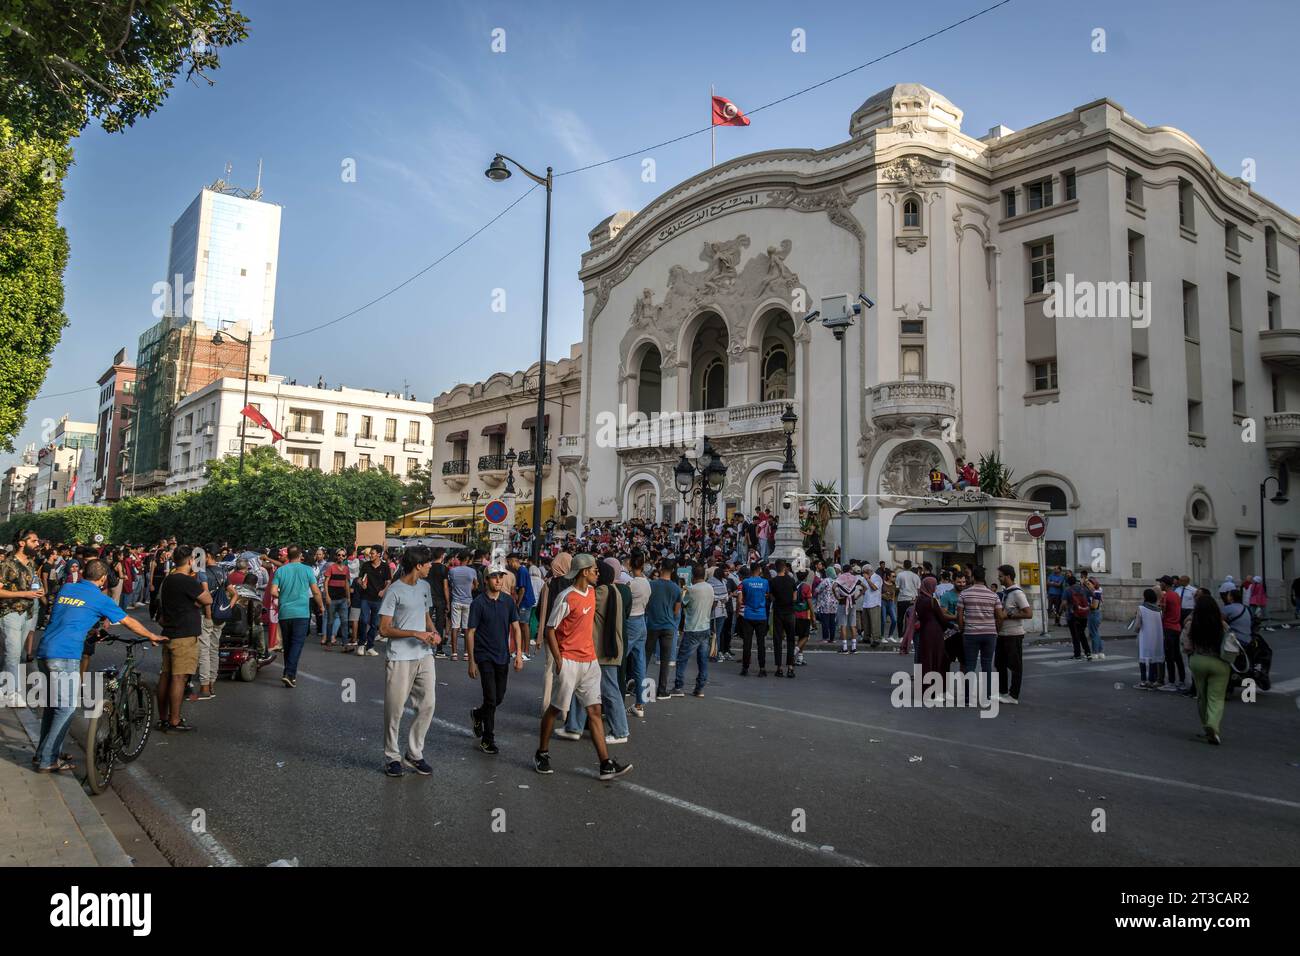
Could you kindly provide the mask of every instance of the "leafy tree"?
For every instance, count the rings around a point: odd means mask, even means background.
[[[407,511],[428,507],[434,501],[434,494],[432,488],[432,477],[430,467],[426,464],[419,464],[408,472],[404,485],[403,498],[405,507]]]
[[[247,38],[247,18],[235,11],[229,0],[0,0],[0,114],[11,120],[19,136],[45,136],[65,139],[83,129],[93,117],[109,132],[119,132],[159,108],[180,74],[213,83],[204,71],[219,68],[219,50]]]
[[[68,256],[67,234],[57,221],[58,206],[63,196],[62,179],[71,159],[71,150],[59,142],[38,137],[19,139],[6,119],[0,117],[0,383],[0,448],[12,452],[14,439],[25,425],[27,405],[38,393],[67,320],[63,310],[64,297],[62,279]]]

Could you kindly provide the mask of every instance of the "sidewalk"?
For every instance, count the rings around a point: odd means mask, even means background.
[[[0,706],[0,866],[131,866],[132,860],[111,831],[80,782],[85,760],[79,760],[77,774],[38,774],[32,770],[31,759],[35,751],[34,736],[39,734],[38,713]]]

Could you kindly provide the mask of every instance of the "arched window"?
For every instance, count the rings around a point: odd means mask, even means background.
[[[707,364],[704,369],[701,381],[700,410],[722,408],[726,406],[726,367],[721,358],[715,356]]]
[[[1047,511],[1062,512],[1067,511],[1067,502],[1065,492],[1061,489],[1052,485],[1042,485],[1033,489],[1029,496],[1030,500],[1044,504]]]
[[[778,341],[767,348],[763,357],[762,368],[762,401],[769,401],[790,398],[788,383],[788,369],[789,359],[785,344]]]
[[[661,382],[662,374],[661,365],[662,361],[660,351],[652,346],[645,351],[638,370],[637,383],[637,411],[648,415],[661,411]]]
[[[910,228],[919,229],[921,225],[920,216],[920,209],[919,202],[913,198],[908,198],[903,205],[903,228]]]

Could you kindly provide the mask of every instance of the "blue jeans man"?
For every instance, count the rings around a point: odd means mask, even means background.
[[[708,679],[708,655],[711,630],[702,631],[683,631],[676,658],[676,670],[674,682],[674,693],[683,690],[687,662],[694,658],[697,664],[697,676],[694,693],[701,696]]]
[[[345,598],[330,599],[327,607],[323,637],[327,638],[331,644],[336,643],[341,632],[345,640],[348,636],[349,618],[349,601]]]
[[[37,749],[38,770],[48,770],[57,766],[74,716],[79,705],[81,683],[79,659],[48,658],[39,660],[40,671],[45,677],[48,695],[41,721],[41,734]]]
[[[290,679],[295,679],[299,660],[308,635],[310,618],[299,618],[281,619],[279,623],[281,637],[284,647],[285,658],[283,676]]]
[[[360,603],[360,615],[358,627],[358,639],[357,650],[358,654],[373,648],[377,634],[378,628],[380,601],[371,601],[363,598]]]

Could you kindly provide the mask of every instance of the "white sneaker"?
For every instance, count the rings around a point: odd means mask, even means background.
[[[1019,702],[1017,698],[1004,694],[998,696],[999,702],[1005,704],[1018,704]]]
[[[641,719],[645,719],[645,712],[643,706],[637,705],[628,709],[628,713]]]
[[[366,652],[366,656],[379,656],[378,652],[375,648],[371,647]]]
[[[522,658],[525,663],[529,662],[532,659],[526,654],[522,654]]]
[[[628,737],[624,736],[622,737],[618,737],[611,735],[606,735],[605,742],[607,745],[624,744],[628,742]]]
[[[571,732],[564,729],[558,729],[554,731],[554,736],[569,740],[580,740],[582,736],[582,733]]]

